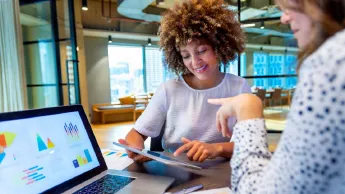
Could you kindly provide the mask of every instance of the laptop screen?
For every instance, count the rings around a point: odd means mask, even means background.
[[[0,150],[0,193],[39,193],[45,191],[99,166],[100,165],[82,120],[78,111],[70,112],[22,119],[5,121],[0,121],[0,145],[5,148]]]

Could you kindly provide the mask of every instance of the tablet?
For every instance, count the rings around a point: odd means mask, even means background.
[[[112,143],[127,150],[134,152],[138,154],[143,155],[154,160],[161,162],[165,164],[174,166],[185,167],[193,169],[201,170],[202,168],[198,166],[191,164],[185,162],[179,161],[170,157],[160,154],[159,153],[147,150],[144,149],[140,150],[136,148],[125,145],[115,142]]]

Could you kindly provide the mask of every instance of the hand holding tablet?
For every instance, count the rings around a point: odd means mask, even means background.
[[[152,160],[152,159],[142,155],[138,154],[127,149],[126,150],[126,151],[128,155],[128,157],[132,159],[136,162],[140,163],[145,162],[151,160]],[[135,148],[139,150],[141,150],[143,149],[132,145],[129,145],[127,141],[123,139],[120,139],[118,140],[120,144],[128,146]]]
[[[144,149],[140,149],[124,144],[120,144],[126,142],[118,141],[121,143],[113,142],[113,144],[135,153],[146,157],[163,163],[169,165],[181,167],[185,167],[198,170],[202,169],[201,167],[174,159],[156,152],[149,151]]]

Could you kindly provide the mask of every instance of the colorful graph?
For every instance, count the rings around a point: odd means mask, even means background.
[[[26,185],[28,185],[41,180],[45,178],[47,178],[41,173],[43,169],[43,167],[35,166],[30,168],[29,168],[25,170],[23,170],[24,175],[25,174],[21,179],[24,181],[26,181]]]
[[[109,156],[115,154],[116,154],[117,157],[122,157],[127,156],[127,153],[120,151],[108,151],[110,150],[106,151],[102,153],[104,157],[105,156]]]
[[[6,152],[5,154],[4,152],[0,154],[0,165],[1,163],[5,157],[6,156]]]
[[[85,148],[84,153],[81,157],[81,155],[77,155],[76,160],[73,160],[73,164],[75,168],[77,168],[84,165],[89,163],[92,162],[92,159],[90,154],[87,148],[86,150]]]
[[[72,123],[66,124],[68,123],[65,123],[64,128],[69,141],[77,141],[81,138],[80,137],[79,131],[77,125],[73,125]]]
[[[5,148],[11,146],[12,143],[16,136],[16,134],[11,132],[2,132],[4,133],[0,133],[0,145]]]
[[[48,138],[47,139],[47,143],[46,145],[39,134],[36,134],[37,141],[38,145],[38,150],[41,151],[48,149],[54,148],[55,146],[53,142]]]
[[[1,133],[0,134],[0,146],[4,147],[2,148],[6,148],[10,146],[11,146],[16,136],[16,134],[11,132],[3,132]],[[5,152],[1,153],[0,154],[0,165],[4,158],[5,158],[6,154]]]

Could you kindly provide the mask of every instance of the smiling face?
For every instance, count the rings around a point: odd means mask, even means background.
[[[203,40],[197,41],[198,40],[193,40],[188,43],[188,44],[184,46],[180,46],[180,53],[182,57],[184,65],[188,68],[188,70],[200,80],[204,81],[209,80],[214,80],[218,73],[220,75],[217,56],[212,46],[211,46],[207,43],[208,42]]]
[[[311,18],[307,15],[303,13],[294,10],[288,9],[284,9],[283,7],[282,11],[283,11],[281,18],[281,22],[284,24],[290,24],[291,29],[293,32],[294,36],[297,40],[299,48],[304,48],[310,41],[312,29],[312,22]],[[296,7],[297,6],[296,0],[289,0],[288,3],[292,6]]]

